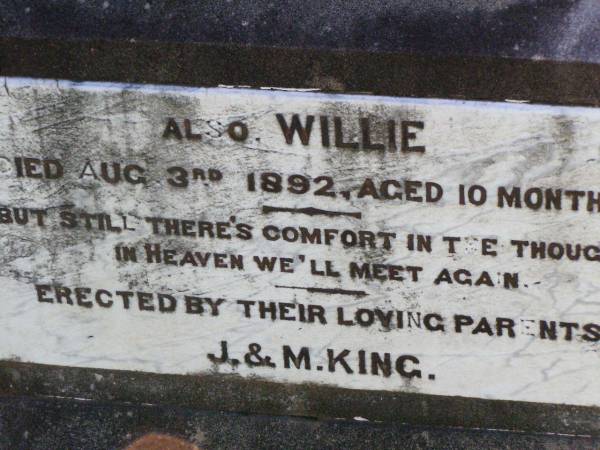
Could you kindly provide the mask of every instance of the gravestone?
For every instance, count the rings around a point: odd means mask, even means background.
[[[502,14],[505,36],[517,36],[530,46],[505,47],[498,35],[488,44],[469,44],[469,35],[454,36],[465,48],[449,49],[437,38],[413,40],[391,32],[382,17],[363,16],[365,35],[354,45],[333,16],[342,6],[325,7],[330,39],[322,43],[305,33],[315,22],[303,12],[288,37],[306,37],[297,42],[267,31],[269,12],[253,4],[254,17],[229,16],[230,27],[211,35],[225,6],[173,9],[161,4],[140,4],[139,30],[124,28],[125,19],[139,13],[118,4],[85,5],[59,1],[66,14],[57,19],[39,1],[24,11],[7,5],[0,51],[0,215],[1,269],[0,383],[4,395],[176,406],[196,410],[380,422],[420,426],[476,428],[596,436],[600,403],[597,354],[600,338],[599,243],[595,231],[600,219],[600,122],[597,48],[588,43],[595,25],[586,23],[586,3],[546,9],[529,2],[506,2],[505,12],[463,2],[461,8],[474,30]],[[575,24],[588,31],[571,47],[522,34],[515,22],[521,8],[542,14],[542,30],[562,24],[566,37],[573,37]],[[189,13],[191,22],[204,18],[203,26],[178,33],[151,26],[166,16],[172,25]],[[432,23],[435,9],[426,5],[401,20]],[[97,32],[103,19],[111,25]],[[179,427],[162,430],[181,434]]]

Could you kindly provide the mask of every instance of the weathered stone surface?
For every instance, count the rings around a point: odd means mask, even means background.
[[[1,357],[42,364],[174,374],[230,374],[288,383],[312,383],[357,389],[588,406],[599,406],[595,356],[600,327],[595,321],[598,290],[595,268],[600,256],[594,233],[600,207],[595,161],[600,138],[593,132],[600,124],[600,114],[596,109],[559,107],[231,89],[192,89],[6,78],[0,100],[3,173],[0,214],[5,251],[1,275],[5,292]]]

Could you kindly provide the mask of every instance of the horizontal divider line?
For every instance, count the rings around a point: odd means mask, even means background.
[[[262,208],[263,213],[266,214],[277,212],[286,212],[293,213],[304,214],[312,216],[319,215],[323,215],[333,217],[340,216],[344,216],[353,217],[358,219],[362,218],[362,212],[355,212],[333,211],[325,210],[312,207],[298,208],[281,207],[264,205]]]
[[[348,295],[362,297],[370,295],[366,292],[361,290],[350,290],[335,288],[304,287],[300,286],[275,285],[276,288],[297,289],[301,290],[305,290],[312,293],[337,294],[344,295]]]

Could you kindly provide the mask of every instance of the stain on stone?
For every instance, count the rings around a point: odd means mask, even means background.
[[[125,450],[201,450],[199,447],[183,439],[168,435],[155,433],[149,433],[136,440],[128,446],[127,446]]]

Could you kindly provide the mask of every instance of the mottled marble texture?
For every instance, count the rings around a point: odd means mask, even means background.
[[[0,206],[48,210],[45,226],[0,223],[0,357],[39,363],[181,374],[217,371],[293,383],[314,382],[359,389],[400,390],[433,394],[600,406],[598,342],[584,340],[583,324],[600,323],[599,262],[518,258],[511,239],[597,245],[600,212],[572,211],[565,196],[562,209],[497,208],[497,187],[542,188],[599,192],[600,110],[520,104],[429,100],[234,89],[197,89],[7,78],[0,90]],[[359,139],[358,117],[371,117],[374,138],[383,131],[377,120],[422,121],[425,127],[410,144],[426,146],[423,154],[321,146],[319,115],[343,118],[345,140]],[[344,248],[337,239],[330,246],[266,240],[261,231],[265,226],[321,228],[394,233],[390,248]],[[247,191],[246,174],[259,171],[334,177],[336,197]],[[251,225],[252,239],[153,235],[145,216],[231,223]],[[365,179],[435,182],[444,188],[443,198],[432,204],[356,197]],[[187,251],[243,255],[244,270],[145,263],[142,249],[145,243],[158,243],[181,254]],[[358,309],[398,311],[437,315],[431,324],[443,323],[443,332],[408,326],[387,329],[378,322],[371,326],[340,326],[336,322],[340,307],[348,319]],[[327,324],[244,317],[244,308],[236,300],[284,302],[323,306]],[[87,307],[38,301],[35,284],[104,289],[113,293],[113,307]],[[422,378],[360,374],[359,351],[418,357]],[[103,160],[144,167],[147,184],[111,184],[79,176],[89,160],[96,168]],[[351,262],[421,267],[417,281],[352,280],[348,268]],[[222,340],[228,341],[233,357],[240,359],[250,343],[260,343],[277,367],[214,365],[206,353],[217,353]],[[110,213],[114,226],[125,215],[129,229],[118,233],[61,226],[61,213]],[[14,157],[60,159],[66,174],[59,180],[17,178]],[[176,297],[177,309],[170,313],[140,310],[136,297],[127,309],[113,292],[122,290],[162,293]],[[176,188],[166,183],[166,167],[215,168],[223,173],[222,181]],[[309,145],[285,143],[276,115],[316,115]],[[443,269],[471,271],[474,281],[486,271],[495,287],[434,283]],[[224,299],[217,316],[185,314],[184,295]],[[169,116],[181,125],[186,117],[203,137],[200,141],[162,137]],[[311,370],[284,367],[282,345],[310,349]],[[294,273],[261,273],[252,256],[290,257]],[[479,206],[459,205],[458,185],[483,185],[489,193],[486,204]],[[261,212],[264,205],[361,213],[361,217]],[[556,340],[539,338],[540,320],[578,324],[570,341],[561,327]],[[432,253],[408,251],[407,239],[412,232],[431,236]],[[115,262],[115,245],[137,246],[140,263]],[[310,274],[310,260],[332,262],[340,277],[323,277]],[[248,139],[239,143],[227,136],[226,126],[236,120],[248,124]],[[330,373],[328,351],[351,350],[346,360],[354,373],[347,373],[339,362]],[[366,292],[365,296],[318,293],[276,286],[313,287]],[[496,332],[496,318],[514,320],[514,337]],[[498,284],[504,273],[519,273],[519,286],[508,290]],[[481,255],[483,239],[497,239],[497,256]],[[454,315],[471,316],[475,322],[456,333]],[[483,316],[489,319],[494,335],[473,332]],[[452,255],[443,237],[461,237]],[[349,190],[349,200],[339,194]]]

